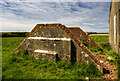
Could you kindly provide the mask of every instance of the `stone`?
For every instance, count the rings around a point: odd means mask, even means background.
[[[106,58],[109,60],[113,60],[113,57],[109,56]]]
[[[103,63],[105,61],[101,60],[100,59],[100,63]]]

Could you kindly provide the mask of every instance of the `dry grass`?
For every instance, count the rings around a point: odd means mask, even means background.
[[[91,34],[88,36],[109,36],[109,34]]]

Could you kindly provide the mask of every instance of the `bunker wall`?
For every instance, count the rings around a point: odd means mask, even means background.
[[[38,58],[39,56],[44,58],[45,57],[51,59],[57,57],[54,54],[54,53],[57,54],[60,60],[69,61],[71,61],[71,40],[67,34],[63,31],[60,29],[56,27],[44,27],[46,28],[38,27],[40,28],[36,28],[35,30],[27,39],[19,49],[22,50],[27,50],[30,52],[28,53],[35,54],[35,57]],[[43,51],[47,51],[47,53],[35,52],[35,50]],[[54,52],[53,54],[48,54],[51,53]]]
[[[119,45],[120,47],[120,2],[112,2],[111,5],[110,15],[109,22],[109,41],[113,49],[118,53],[120,48]]]

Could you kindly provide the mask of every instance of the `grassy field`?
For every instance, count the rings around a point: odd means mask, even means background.
[[[102,73],[98,72],[95,67],[91,64],[86,65],[88,64],[77,63],[73,64],[68,62],[62,62],[60,61],[56,63],[55,62],[51,62],[47,60],[37,59],[34,58],[33,55],[28,55],[27,52],[23,51],[24,52],[19,52],[15,54],[13,52],[14,49],[21,43],[24,38],[25,37],[9,37],[7,38],[2,38],[2,72],[2,78],[5,79],[85,79],[86,77],[93,78],[95,78],[94,79],[102,76]]]
[[[21,52],[19,52],[16,54],[13,53],[13,50],[21,43],[24,38],[25,37],[8,37],[6,38],[2,38],[2,71],[2,78],[5,79],[83,79],[87,77],[92,78],[97,78],[102,76],[102,73],[98,72],[95,67],[91,64],[81,64],[83,63],[74,64],[67,62],[61,62],[61,61],[56,63],[48,61],[49,60],[36,59],[32,56],[34,55],[27,55],[27,53],[25,51]],[[95,36],[90,36],[97,44],[103,48],[103,52],[100,54],[106,54],[107,56],[111,56],[115,59],[113,60],[107,60],[111,62],[111,64],[117,64],[118,57],[116,52],[114,52],[111,48],[109,44],[109,36],[97,36],[93,35]],[[90,48],[92,51],[96,51],[94,48],[94,50]],[[120,70],[120,65],[119,68]]]

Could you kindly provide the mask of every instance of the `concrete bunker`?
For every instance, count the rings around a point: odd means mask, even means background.
[[[78,27],[71,27],[71,28],[64,26],[66,25],[56,24],[37,24],[29,34],[23,41],[16,49],[14,52],[16,52],[22,50],[27,50],[29,54],[34,54],[34,56],[36,59],[39,58],[45,58],[49,60],[55,61],[55,62],[60,60],[64,61],[75,62],[83,62],[89,64],[87,63],[92,63],[98,68],[100,68],[96,66],[99,65],[101,68],[101,66],[99,62],[95,56],[81,41],[81,40],[85,40],[86,41],[88,45],[100,48],[87,34]]]

